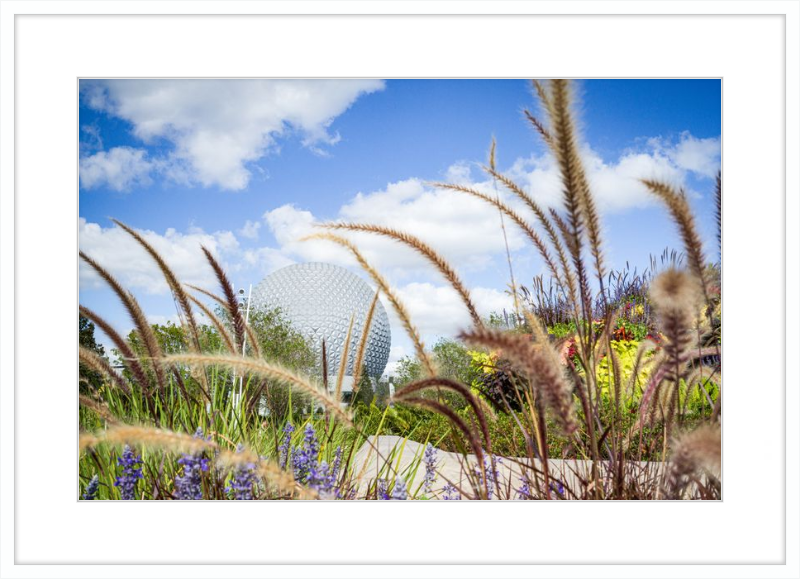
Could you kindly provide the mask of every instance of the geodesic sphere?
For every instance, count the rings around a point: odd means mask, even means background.
[[[251,306],[266,311],[279,308],[283,317],[300,333],[304,336],[321,360],[322,339],[325,340],[328,364],[328,374],[334,376],[338,373],[350,320],[354,316],[346,370],[346,376],[352,376],[354,363],[370,305],[375,294],[373,290],[363,279],[346,269],[326,263],[313,262],[291,265],[278,270],[269,275],[253,288]],[[365,352],[363,372],[376,378],[383,374],[389,358],[391,339],[390,326],[387,313],[379,300],[371,324]]]

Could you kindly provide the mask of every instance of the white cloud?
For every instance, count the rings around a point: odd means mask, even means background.
[[[697,139],[686,132],[681,135],[681,139],[670,152],[670,156],[679,167],[699,174],[709,178],[715,177],[720,166],[721,148],[721,142],[719,138],[713,138]]]
[[[480,201],[460,193],[431,188],[415,178],[391,184],[384,190],[368,194],[359,194],[340,209],[336,220],[384,225],[415,235],[430,245],[446,259],[463,271],[481,270],[490,264],[495,253],[505,250],[499,214]],[[329,241],[298,241],[304,237],[322,231],[317,225],[322,221],[308,211],[288,204],[267,212],[263,216],[281,250],[287,257],[304,261],[324,261],[345,266],[355,265],[355,261],[348,251]],[[439,280],[439,275],[426,260],[410,248],[396,241],[372,234],[334,231],[354,241],[369,262],[394,281],[407,279],[427,273]],[[522,233],[509,227],[508,233],[511,249],[518,249],[524,246]]]
[[[128,190],[132,185],[147,185],[151,182],[150,173],[154,166],[148,158],[145,150],[126,147],[116,147],[106,151],[101,151],[80,159],[80,178],[81,186],[87,189],[91,189],[105,185],[116,191]]]
[[[437,285],[430,283],[413,282],[397,288],[401,300],[408,312],[412,322],[427,341],[446,336],[452,337],[460,331],[470,327],[472,322],[467,309],[453,288],[447,285]],[[470,289],[471,298],[481,316],[488,316],[491,312],[513,311],[512,298],[503,292],[493,288],[477,287]],[[402,328],[393,310],[388,307],[394,328]]]
[[[244,251],[241,257],[241,264],[243,268],[252,269],[259,276],[263,277],[276,270],[296,262],[289,257],[282,251],[278,249],[270,247],[257,248]],[[254,281],[260,281],[260,277]]]
[[[450,166],[445,173],[446,181],[450,183],[459,184],[468,184],[472,181],[471,168],[469,164],[465,162],[457,162]]]
[[[685,177],[682,171],[666,157],[657,154],[637,153],[630,153],[623,156],[615,163],[605,163],[596,154],[587,153],[587,175],[600,210],[610,212],[622,211],[633,208],[641,208],[655,203],[655,199],[641,183],[639,179],[655,179],[673,183],[682,183]]]
[[[413,351],[403,345],[399,345],[393,344],[390,349],[390,354],[384,374],[390,376],[394,375],[396,373],[399,360],[407,356],[413,356]],[[395,338],[393,335],[393,341]]]
[[[665,149],[655,148],[642,152],[627,152],[613,162],[606,162],[593,150],[584,147],[582,155],[587,177],[598,208],[604,212],[617,212],[649,206],[654,203],[654,199],[639,179],[658,179],[677,184],[685,183],[686,168],[679,165]],[[550,154],[517,160],[506,174],[522,186],[536,201],[545,207],[561,208],[563,204],[560,176],[555,160]]]
[[[168,315],[156,314],[146,314],[147,321],[151,324],[156,324],[164,326],[170,324],[179,326],[181,324],[181,320],[177,314]],[[197,315],[199,317],[204,317],[203,313],[198,310]]]
[[[278,244],[281,252],[289,258],[297,258],[303,261],[313,261],[326,262],[344,266],[355,265],[355,260],[345,249],[329,241],[318,240],[300,241],[305,237],[322,231],[314,225],[318,222],[310,211],[297,209],[293,204],[287,204],[267,212],[263,216]]]
[[[341,137],[329,130],[334,119],[348,109],[361,95],[383,89],[384,83],[377,80],[111,80],[87,82],[82,87],[83,100],[89,106],[132,122],[134,135],[147,143],[155,143],[163,139],[175,145],[165,173],[175,179],[200,183],[204,186],[217,185],[226,189],[240,190],[248,185],[251,175],[247,164],[258,160],[276,146],[276,138],[297,132],[306,146],[318,149],[320,145],[334,145]]]
[[[416,178],[387,185],[386,189],[368,194],[359,193],[352,201],[341,208],[339,217],[347,221],[385,225],[414,235],[433,247],[446,259],[465,270],[480,270],[487,266],[493,254],[504,251],[505,244],[500,226],[500,214],[484,202],[462,193],[429,187]],[[372,236],[367,247],[380,248],[380,262],[392,267],[419,267],[427,262],[407,248],[395,242],[379,240]],[[511,250],[521,248],[524,244],[523,235],[516,229],[508,227],[508,239]],[[495,195],[490,183],[476,183],[475,187],[488,194]]]
[[[255,221],[247,220],[245,224],[238,232],[241,236],[250,239],[258,239],[259,235],[259,230],[261,226],[261,222]]]
[[[103,150],[103,141],[98,126],[94,124],[90,125],[85,125],[81,126],[81,131],[85,136],[81,139],[80,148],[81,153],[83,154],[89,151]]]
[[[80,248],[118,279],[127,290],[141,289],[150,294],[164,294],[168,292],[168,287],[158,267],[142,246],[123,230],[117,227],[102,228],[99,224],[87,222],[83,217],[79,219],[79,242]],[[234,256],[239,250],[238,241],[230,231],[207,233],[194,228],[185,234],[169,228],[164,234],[145,230],[139,232],[161,255],[182,282],[212,288],[216,287],[216,279],[201,249],[201,245],[206,247],[219,259],[225,260],[226,256]],[[88,266],[81,261],[80,270],[80,280],[82,287],[97,287],[102,285],[101,278]]]
[[[514,305],[512,297],[509,293],[494,288],[476,287],[470,291],[471,296],[476,308],[481,316],[487,317],[492,313],[502,314],[503,311],[510,312],[514,312]]]

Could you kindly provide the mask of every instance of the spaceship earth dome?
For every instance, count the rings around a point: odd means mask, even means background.
[[[253,288],[251,307],[267,311],[278,308],[283,316],[309,343],[321,361],[322,340],[325,342],[329,374],[336,375],[339,369],[350,320],[354,319],[345,376],[352,376],[355,358],[362,336],[367,315],[375,292],[363,279],[346,269],[328,263],[312,262],[291,265],[280,269],[267,276]],[[390,325],[387,314],[382,304],[378,300],[369,331],[365,353],[363,372],[371,377],[378,377],[383,374],[389,358],[391,339]]]

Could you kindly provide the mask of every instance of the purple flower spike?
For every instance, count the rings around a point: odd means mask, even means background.
[[[293,425],[289,422],[287,422],[284,428],[284,437],[279,449],[279,462],[280,468],[285,469],[287,465],[289,456],[292,435],[295,429]]]
[[[83,500],[95,500],[97,492],[99,488],[99,480],[98,475],[95,474],[87,485],[84,495],[82,497]]]
[[[424,492],[430,493],[432,489],[432,485],[436,478],[436,473],[435,469],[436,467],[437,449],[428,442],[423,459],[426,468],[423,486]]]
[[[494,493],[495,485],[498,484],[499,474],[497,469],[497,465],[503,463],[501,458],[493,456],[490,457],[484,456],[484,469],[487,475],[486,483],[487,493],[487,499],[492,499]],[[474,472],[478,480],[479,486],[483,487],[483,473],[480,468],[476,465]]]
[[[253,500],[253,488],[257,482],[255,474],[256,465],[253,463],[245,463],[235,470],[226,490],[233,495],[234,500]],[[239,444],[237,448],[237,453],[241,453],[244,449],[243,445]]]
[[[335,481],[338,477],[341,466],[342,454],[343,451],[341,446],[338,446],[336,450],[332,469],[331,476]]]
[[[302,483],[306,483],[309,477],[312,467],[317,464],[319,452],[319,443],[317,439],[315,431],[312,425],[308,424],[305,429],[303,445],[301,449],[295,449],[293,456],[293,461],[294,475],[295,479]]]
[[[448,483],[443,488],[443,500],[461,500],[461,495],[457,489],[452,485]]]
[[[392,493],[391,498],[393,500],[408,500],[408,492],[405,481],[398,478],[395,482]]]
[[[122,500],[135,500],[135,489],[138,480],[143,478],[141,467],[142,461],[139,457],[135,455],[129,445],[125,445],[123,451],[122,456],[117,459],[118,465],[122,467],[122,474],[116,478],[114,485],[119,487]]]
[[[176,495],[179,500],[202,500],[202,473],[209,471],[209,459],[205,457],[203,452],[192,455],[185,454],[176,462],[183,467],[182,476],[176,476],[175,483]],[[199,427],[193,437],[197,439],[203,439],[203,430]]]
[[[377,484],[377,496],[378,500],[389,500],[390,498],[388,491],[388,485],[386,479],[378,479]]]

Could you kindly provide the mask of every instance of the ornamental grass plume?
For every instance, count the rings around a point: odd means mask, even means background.
[[[715,477],[721,470],[721,430],[718,424],[707,424],[683,435],[675,441],[666,483],[668,499],[680,499],[692,476],[704,471]]]
[[[673,385],[667,396],[664,420],[664,453],[672,431],[673,421],[680,404],[680,384],[686,377],[691,352],[697,335],[693,332],[695,315],[702,293],[702,281],[691,273],[674,268],[669,268],[657,276],[651,283],[650,296],[655,308],[665,340],[662,347],[665,357],[664,366],[657,371]],[[655,384],[654,396],[662,391],[666,379]]]
[[[325,228],[374,233],[394,240],[404,244],[422,255],[437,269],[456,291],[467,309],[475,325],[482,327],[483,323],[472,301],[468,290],[458,275],[445,259],[440,256],[433,248],[417,237],[402,231],[379,225],[371,224],[347,223],[326,223],[321,226]]]
[[[699,279],[687,272],[673,268],[669,268],[657,276],[653,281],[650,288],[650,297],[653,302],[660,324],[661,330],[666,339],[662,347],[671,367],[672,379],[677,386],[684,374],[690,351],[694,343],[694,321],[701,294]]]
[[[138,480],[143,478],[141,467],[142,461],[134,452],[129,445],[125,445],[122,454],[118,459],[118,464],[122,469],[122,474],[116,478],[114,485],[119,488],[122,500],[135,500],[135,491]]]
[[[162,366],[157,362],[163,355],[154,332],[136,299],[104,268],[83,252],[79,252],[80,257],[107,283],[119,298],[129,315],[146,349],[156,380],[159,389],[164,390],[166,383],[165,377]],[[134,368],[134,375],[143,382],[140,384],[144,390],[149,388],[149,381],[144,373],[139,373],[138,368]],[[128,348],[128,356],[133,354]],[[120,352],[127,353],[122,348]],[[96,318],[91,318],[96,322]]]
[[[353,366],[353,396],[358,392],[366,351],[369,335],[379,298],[380,292],[376,291],[374,296],[370,304],[364,323],[361,337]]]
[[[194,314],[187,295],[174,273],[160,254],[138,231],[118,220],[112,219],[114,223],[130,235],[141,245],[157,264],[170,288],[175,299],[181,310],[182,320],[188,328],[190,339],[187,344],[190,350],[199,353],[201,349],[198,329]],[[205,382],[204,375],[201,380]]]
[[[189,453],[198,452],[208,449],[216,449],[217,445],[211,441],[200,438],[183,433],[143,426],[128,425],[120,424],[102,432],[94,433],[94,440],[88,441],[93,445],[103,441],[113,444],[127,444],[134,443],[138,446],[156,449],[161,449]]]
[[[283,383],[295,390],[308,394],[323,405],[334,416],[348,426],[352,426],[352,419],[348,412],[342,409],[339,402],[335,400],[324,390],[307,377],[299,374],[277,363],[270,363],[260,359],[226,355],[218,355],[174,354],[163,358],[164,363],[172,366],[185,365],[202,368],[214,366],[220,366],[228,368],[244,375],[250,375]]]
[[[572,385],[565,379],[563,367],[559,364],[559,358],[549,343],[535,344],[526,336],[510,332],[488,329],[475,329],[460,334],[460,338],[469,343],[492,349],[502,350],[502,355],[518,368],[527,372],[533,386],[541,395],[544,402],[553,412],[563,432],[568,436],[578,430],[574,410],[572,392]]]
[[[430,376],[436,375],[436,369],[427,353],[419,332],[412,323],[410,317],[397,292],[393,290],[386,280],[364,257],[357,247],[346,238],[328,233],[319,233],[302,238],[301,241],[316,239],[332,241],[349,250],[359,263],[362,268],[368,273],[374,282],[384,294],[400,319],[404,328],[412,341],[417,356],[422,363],[426,373]]]

